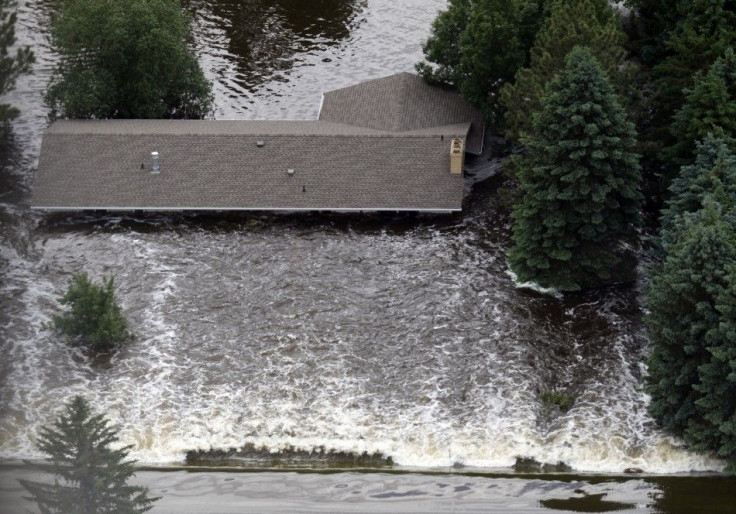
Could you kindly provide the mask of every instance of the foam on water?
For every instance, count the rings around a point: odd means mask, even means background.
[[[404,466],[510,466],[520,456],[553,463],[561,460],[581,471],[620,471],[631,466],[658,473],[722,468],[720,463],[686,452],[656,429],[646,411],[648,399],[641,391],[644,341],[632,291],[610,291],[601,296],[572,300],[518,289],[505,270],[506,221],[490,208],[482,190],[469,204],[464,216],[443,221],[434,219],[257,217],[209,221],[162,216],[142,221],[110,217],[45,221],[27,210],[27,199],[1,206],[9,223],[0,230],[1,293],[4,321],[0,331],[4,362],[0,364],[0,458],[39,457],[35,442],[40,428],[54,420],[60,406],[75,394],[83,394],[121,428],[121,444],[134,444],[133,456],[145,463],[180,461],[187,450],[238,447],[248,443],[275,451],[290,448],[382,453]],[[337,38],[318,35],[293,59],[293,64],[251,91],[242,89],[240,61],[228,44],[229,27],[217,2],[205,2],[197,12],[197,46],[208,75],[216,80],[218,117],[314,117],[323,90],[411,68],[441,0],[396,2],[377,0],[358,7],[337,24],[349,28]],[[137,338],[108,361],[91,359],[44,328],[72,274],[84,270],[97,279],[114,272],[122,305]],[[30,187],[45,119],[40,95],[55,58],[44,42],[46,2],[21,2],[19,28],[20,40],[33,44],[39,59],[35,75],[21,79],[16,97],[24,113],[15,128],[24,156],[15,170],[23,190]],[[539,394],[550,389],[569,392],[576,400],[568,413],[546,413]]]

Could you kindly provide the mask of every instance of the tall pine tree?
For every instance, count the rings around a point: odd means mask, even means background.
[[[701,140],[710,132],[729,138],[736,138],[736,53],[732,47],[725,52],[724,56],[716,60],[705,74],[697,73],[693,87],[685,91],[686,95],[685,104],[676,114],[671,130],[677,143],[664,153],[670,162],[681,164],[691,162],[696,149],[695,142]]]
[[[530,152],[519,164],[519,178],[523,197],[514,210],[513,238],[515,245],[509,252],[509,265],[522,281],[534,281],[544,286],[571,291],[598,285],[612,279],[614,268],[621,262],[620,241],[631,236],[633,228],[639,221],[640,194],[638,189],[639,177],[638,157],[632,150],[636,143],[633,124],[629,122],[599,64],[588,48],[576,47],[569,53],[564,70],[550,82],[542,102],[542,111],[534,118],[533,131],[523,140]]]
[[[43,514],[136,514],[150,510],[156,498],[149,498],[147,488],[127,485],[127,481],[134,475],[133,462],[126,460],[131,446],[113,450],[109,447],[118,442],[117,433],[101,415],[93,415],[89,405],[81,396],[77,396],[66,406],[65,411],[50,428],[43,428],[39,440],[39,448],[50,456],[51,464],[31,464],[42,471],[49,472],[56,476],[53,484],[20,480],[30,495],[29,499],[36,502]]]
[[[635,9],[636,26],[640,29],[634,49],[647,70],[650,84],[647,102],[648,117],[642,120],[640,131],[643,151],[654,176],[650,180],[659,182],[660,192],[664,191],[680,169],[676,164],[667,161],[668,156],[662,152],[677,142],[670,129],[674,115],[685,103],[685,90],[693,87],[697,72],[705,70],[732,45],[736,44],[736,2],[732,0],[630,0],[629,4]]]
[[[677,230],[687,213],[695,213],[702,209],[707,198],[714,198],[728,209],[736,209],[736,156],[729,147],[728,140],[708,134],[702,142],[697,143],[698,153],[694,163],[683,167],[678,177],[672,181],[670,188],[670,197],[665,207],[662,211],[661,224],[663,245],[667,245],[669,241],[677,236]]]
[[[652,351],[649,361],[649,389],[651,396],[650,413],[665,429],[698,444],[700,450],[707,446],[707,410],[698,405],[708,394],[701,378],[702,368],[713,361],[709,347],[715,343],[708,341],[719,324],[721,315],[716,305],[729,288],[729,276],[726,267],[736,262],[736,232],[732,214],[716,202],[706,199],[704,209],[684,215],[665,246],[666,259],[652,274],[647,304],[649,312],[646,320]],[[713,377],[718,374],[706,369],[705,373]]]
[[[662,217],[662,245],[665,260],[650,270],[651,285],[649,290],[647,324],[652,351],[649,361],[649,388],[652,398],[650,413],[666,430],[684,437],[694,450],[713,452],[728,460],[732,470],[736,471],[736,157],[722,139],[709,135],[698,147],[699,152],[694,164],[683,168],[670,187],[671,196]]]
[[[541,109],[541,101],[546,84],[564,67],[567,54],[577,45],[584,45],[589,48],[607,74],[621,83],[619,69],[625,61],[626,53],[622,45],[625,36],[619,26],[619,19],[614,13],[607,0],[575,0],[556,5],[543,27],[537,34],[536,39],[530,53],[530,66],[517,71],[513,82],[506,82],[501,92],[501,103],[505,109],[506,137],[518,142],[521,133],[531,130],[533,115]]]
[[[727,270],[725,287],[716,298],[715,308],[719,315],[719,323],[706,336],[706,347],[711,359],[699,368],[700,384],[694,386],[702,396],[696,403],[698,409],[702,410],[704,423],[700,425],[691,425],[688,432],[695,449],[706,451],[715,450],[718,456],[727,460],[729,471],[736,473],[736,263],[731,263]]]

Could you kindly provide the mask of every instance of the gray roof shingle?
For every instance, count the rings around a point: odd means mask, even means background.
[[[461,210],[463,195],[463,176],[450,174],[450,140],[456,137],[467,138],[469,146],[477,135],[478,114],[452,93],[428,86],[418,77],[405,73],[326,94],[320,121],[80,120],[56,121],[44,135],[32,199],[32,208],[50,210],[106,209],[111,210],[155,209],[172,210],[396,210],[441,211]],[[159,151],[160,174],[151,174],[151,154]]]
[[[484,124],[481,113],[462,99],[457,92],[429,85],[419,76],[411,73],[399,73],[394,75],[373,80],[325,93],[319,117],[321,121],[332,122],[386,131],[400,132],[454,124],[464,122],[471,122],[471,128],[467,138],[466,151],[477,154],[482,153]]]
[[[99,209],[122,210],[134,209],[275,210],[459,210],[463,195],[463,177],[449,174],[449,138],[461,136],[467,131],[467,125],[448,130],[443,140],[437,136],[354,135],[210,134],[167,133],[163,126],[141,134],[115,133],[122,125],[115,122],[98,122],[93,133],[72,131],[70,126],[52,128],[44,137],[32,205],[40,209]],[[160,174],[151,173],[151,151],[159,151]],[[258,149],[256,142],[260,138],[266,145]],[[293,177],[287,174],[288,169],[295,169]]]

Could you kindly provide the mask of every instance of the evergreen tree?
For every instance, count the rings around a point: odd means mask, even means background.
[[[683,436],[698,449],[716,449],[712,423],[708,418],[717,419],[723,412],[712,412],[712,400],[720,395],[720,388],[724,393],[728,382],[712,387],[714,378],[723,376],[722,358],[728,358],[728,351],[718,350],[719,359],[714,362],[711,348],[717,349],[728,342],[717,337],[713,331],[718,329],[721,317],[718,306],[732,287],[726,267],[736,262],[736,226],[733,215],[715,201],[706,200],[706,206],[697,212],[684,215],[665,246],[666,257],[663,263],[653,271],[647,304],[649,312],[646,320],[652,351],[649,361],[649,390],[652,396],[650,411],[654,418],[668,431]],[[727,411],[733,399],[718,408]],[[708,376],[705,384],[702,376]]]
[[[713,198],[728,210],[732,209],[736,210],[736,157],[727,144],[728,140],[708,134],[702,143],[697,143],[698,153],[694,164],[682,167],[680,175],[672,181],[670,188],[670,197],[666,206],[662,211],[661,223],[663,244],[666,246],[670,240],[676,237],[678,228],[683,222],[684,216],[690,213],[695,213],[702,209],[707,198]]]
[[[516,73],[514,82],[506,82],[501,92],[501,103],[505,109],[506,137],[518,142],[521,133],[531,130],[533,115],[541,109],[541,100],[547,82],[564,67],[567,54],[577,45],[587,46],[598,60],[607,75],[621,82],[622,75],[619,71],[627,55],[622,45],[625,36],[619,26],[619,21],[610,6],[607,0],[575,0],[556,5],[543,27],[538,33],[531,51],[529,67],[521,69]]]
[[[509,265],[522,281],[535,281],[543,286],[572,291],[597,285],[611,279],[614,269],[620,262],[619,242],[631,234],[632,228],[638,221],[641,196],[638,190],[639,174],[638,156],[632,152],[635,142],[634,126],[629,122],[599,64],[589,50],[577,46],[568,56],[564,70],[549,82],[542,104],[542,111],[534,117],[533,131],[523,140],[530,152],[519,164],[519,178],[523,197],[513,211],[513,239],[516,246],[509,251]]]
[[[671,129],[677,143],[665,152],[668,161],[680,164],[691,161],[695,150],[695,142],[701,140],[710,132],[730,138],[736,138],[736,53],[733,48],[729,48],[722,57],[718,59],[711,65],[706,74],[700,73],[696,74],[694,87],[685,91],[686,97],[684,106],[678,111]]]
[[[706,346],[710,359],[698,369],[700,383],[693,387],[702,395],[696,402],[697,408],[703,412],[703,423],[699,425],[691,424],[688,430],[689,437],[694,449],[704,451],[715,450],[718,456],[727,460],[729,471],[736,473],[736,263],[731,262],[726,271],[725,287],[716,298],[715,308],[719,316],[719,324],[706,334]],[[731,226],[736,228],[736,223]]]
[[[697,72],[705,70],[732,45],[736,44],[736,3],[732,0],[634,0],[630,3],[636,10],[636,23],[641,29],[637,45],[640,59],[648,69],[651,90],[647,102],[650,115],[641,125],[640,130],[644,143],[643,148],[648,158],[653,161],[651,167],[653,172],[659,173],[663,156],[661,152],[677,142],[670,130],[673,116],[685,103],[684,89],[692,88]],[[664,189],[676,174],[678,167],[665,161],[665,175],[659,179]]]
[[[51,40],[60,57],[45,98],[52,117],[101,119],[108,118],[203,118],[211,112],[213,99],[211,88],[187,42],[190,35],[190,20],[176,0],[118,0],[114,2],[103,2],[96,0],[66,0],[52,21]]]
[[[36,502],[43,514],[134,514],[150,510],[157,498],[149,498],[147,488],[127,485],[127,481],[134,475],[133,462],[126,460],[131,446],[112,451],[109,447],[118,442],[117,431],[109,426],[108,422],[102,415],[93,415],[89,405],[81,396],[77,396],[65,407],[65,411],[50,428],[44,428],[39,437],[39,448],[50,456],[50,464],[30,464],[40,470],[51,473],[56,477],[53,484],[41,483],[24,480],[19,481],[30,494],[27,499]]]
[[[28,47],[24,47],[17,49],[15,56],[9,56],[8,49],[14,45],[16,40],[14,30],[17,17],[16,12],[10,12],[16,5],[13,0],[0,0],[0,96],[4,95],[13,89],[17,78],[22,74],[30,72],[31,65],[34,61],[34,55]],[[7,104],[0,104],[0,130],[6,130],[5,125],[18,115],[18,110]]]
[[[67,337],[80,340],[98,350],[107,350],[129,339],[131,335],[127,329],[127,322],[115,297],[115,288],[113,276],[107,278],[102,285],[93,284],[86,273],[75,274],[70,282],[68,290],[60,299],[60,303],[70,306],[69,310],[61,315],[53,315],[53,326]]]
[[[547,12],[547,2],[543,0],[449,0],[448,9],[440,13],[433,23],[431,35],[423,47],[426,60],[417,65],[417,70],[430,83],[447,85],[456,87],[467,101],[482,111],[487,121],[497,125],[501,123],[502,115],[498,102],[498,93],[503,84],[513,79],[517,70],[527,62],[530,46]]]

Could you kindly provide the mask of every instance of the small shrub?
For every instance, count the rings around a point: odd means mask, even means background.
[[[559,407],[560,411],[566,412],[571,408],[575,398],[573,394],[563,393],[555,391],[545,391],[541,393],[540,398],[544,407],[549,409],[555,406]]]
[[[131,336],[127,327],[127,322],[123,315],[115,297],[115,285],[113,276],[104,279],[102,285],[94,284],[85,272],[74,275],[65,294],[60,299],[60,303],[69,306],[69,310],[61,315],[53,315],[53,327],[72,340],[79,341],[98,350],[108,350],[128,340]]]

